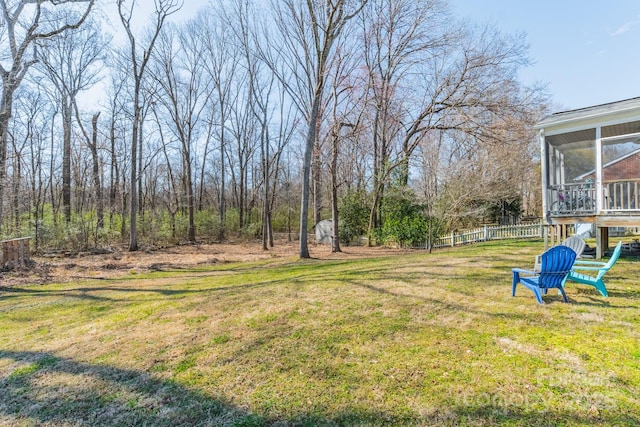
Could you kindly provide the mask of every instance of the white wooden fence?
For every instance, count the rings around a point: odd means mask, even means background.
[[[453,232],[449,235],[438,238],[434,243],[433,247],[438,248],[450,246],[451,247],[464,244],[484,241],[506,239],[529,238],[543,238],[545,229],[541,222],[536,224],[517,225],[505,226],[487,226],[462,232]]]

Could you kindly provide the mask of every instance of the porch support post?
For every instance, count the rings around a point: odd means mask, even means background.
[[[548,181],[549,159],[547,153],[547,147],[544,134],[544,129],[539,130],[539,140],[541,152],[541,169],[542,198],[542,217],[546,219],[547,223],[549,222],[549,218],[547,217],[549,210],[549,205],[550,201],[547,200],[548,196]]]
[[[596,187],[596,215],[601,214],[604,199],[603,182],[603,167],[602,150],[601,127],[597,126],[595,130],[596,131],[595,138],[595,147],[596,153],[595,157],[596,163],[595,167],[596,175],[595,185]]]
[[[595,130],[595,157],[596,163],[595,167],[596,177],[595,181],[596,189],[596,215],[600,215],[602,209],[604,192],[603,191],[603,174],[602,149],[601,126],[597,126]],[[601,259],[608,243],[608,228],[604,227],[598,226],[596,232],[596,252],[595,259]]]
[[[596,231],[596,259],[601,259],[604,254],[608,249],[609,245],[609,228],[607,227],[597,226]]]

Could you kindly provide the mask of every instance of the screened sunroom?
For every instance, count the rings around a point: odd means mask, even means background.
[[[545,118],[535,126],[540,134],[542,165],[543,209],[547,224],[556,227],[570,224],[591,223],[595,225],[597,241],[596,256],[599,257],[608,246],[608,227],[640,227],[640,197],[639,193],[640,175],[640,97],[627,100],[553,114]]]

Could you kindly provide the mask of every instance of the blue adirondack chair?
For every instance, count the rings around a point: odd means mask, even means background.
[[[565,280],[570,280],[575,282],[593,286],[606,298],[608,294],[603,278],[606,273],[610,270],[619,258],[621,251],[622,242],[619,242],[615,248],[608,262],[604,262],[581,260],[577,260]],[[595,276],[590,275],[582,272],[598,272]]]
[[[585,249],[586,245],[585,241],[579,236],[575,235],[564,240],[560,245],[569,247],[576,252],[576,263],[580,259]],[[541,263],[541,255],[537,255],[536,257],[534,271],[540,271]]]
[[[515,296],[517,284],[520,284],[531,290],[535,295],[538,302],[543,305],[542,294],[546,294],[548,289],[557,288],[562,295],[565,302],[569,301],[563,288],[563,284],[575,261],[577,255],[571,248],[560,245],[549,249],[541,255],[541,264],[539,272],[515,268],[512,269],[513,275],[512,292],[512,296]]]

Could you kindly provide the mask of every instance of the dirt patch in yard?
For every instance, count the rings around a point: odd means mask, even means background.
[[[142,273],[151,271],[178,270],[221,263],[246,262],[269,259],[298,257],[298,242],[278,241],[273,247],[265,251],[260,243],[233,243],[185,245],[166,248],[146,248],[132,253],[124,248],[115,248],[97,253],[82,253],[76,254],[56,252],[33,257],[28,269],[0,272],[0,286],[7,286],[31,284],[42,284],[56,282],[66,282],[89,279],[104,279],[121,277],[134,272]],[[360,246],[345,246],[341,253],[332,253],[329,246],[311,244],[310,249],[311,257],[315,259],[353,259],[410,253],[413,250]]]

